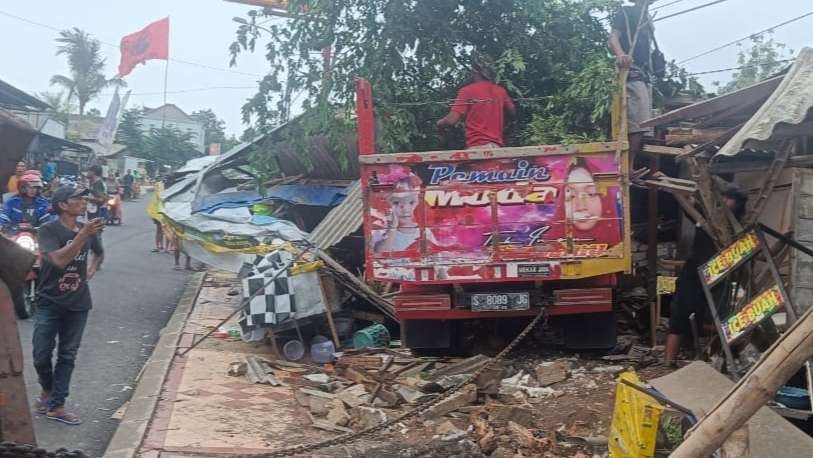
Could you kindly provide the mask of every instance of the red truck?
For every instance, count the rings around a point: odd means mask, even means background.
[[[564,344],[572,348],[610,347],[615,344],[614,293],[617,275],[631,270],[628,188],[622,182],[628,171],[626,151],[617,152],[616,144],[604,143],[381,154],[376,154],[372,89],[366,80],[357,81],[360,162],[364,209],[365,254],[367,274],[373,280],[400,284],[401,291],[393,300],[402,326],[402,340],[409,348],[443,348],[451,345],[465,320],[536,316],[543,306],[551,317],[561,316]]]

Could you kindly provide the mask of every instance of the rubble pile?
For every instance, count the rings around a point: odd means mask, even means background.
[[[335,364],[320,366],[250,357],[245,374],[251,381],[258,378],[252,367],[259,366],[271,380],[262,383],[280,383],[291,387],[298,404],[314,428],[339,434],[357,432],[380,424],[397,417],[423,403],[441,398],[438,403],[420,415],[397,425],[386,433],[389,439],[406,447],[431,448],[436,455],[440,450],[467,449],[474,444],[483,457],[564,456],[591,456],[606,453],[606,436],[611,416],[616,375],[625,368],[615,362],[581,360],[575,357],[530,361],[507,360],[497,363],[453,394],[446,396],[449,390],[469,379],[471,374],[493,360],[480,354],[469,358],[441,358],[419,357],[404,349],[366,349],[343,352]]]

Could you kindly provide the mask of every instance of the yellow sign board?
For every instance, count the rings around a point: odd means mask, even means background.
[[[761,293],[739,311],[722,322],[722,329],[727,341],[729,344],[738,338],[755,325],[766,319],[781,309],[784,305],[782,293],[778,285],[774,285]]]
[[[707,286],[711,286],[755,253],[760,249],[760,241],[755,232],[751,231],[746,234],[721,251],[701,267],[702,276]]]
[[[677,277],[669,276],[657,276],[657,294],[660,295],[674,294],[676,289],[676,283]]]

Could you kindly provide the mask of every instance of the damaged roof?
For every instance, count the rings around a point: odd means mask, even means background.
[[[785,129],[785,134],[793,135],[795,130],[798,136],[799,130],[804,128],[803,124],[813,104],[813,48],[803,48],[792,66],[779,85],[757,111],[732,138],[721,149],[716,156],[734,156],[744,149],[761,147],[772,139],[780,126],[791,128]]]
[[[361,182],[357,179],[347,190],[347,194],[342,203],[331,210],[328,214],[312,232],[308,238],[311,243],[323,250],[331,247],[338,243],[343,239],[356,231],[360,228],[363,222],[363,212],[361,192]]]

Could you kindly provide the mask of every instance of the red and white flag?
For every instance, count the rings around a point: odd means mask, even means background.
[[[126,36],[122,38],[120,46],[121,54],[121,60],[119,66],[119,76],[123,77],[129,74],[137,64],[142,64],[151,59],[167,60],[169,56],[169,18],[167,17],[151,24],[140,31]]]

